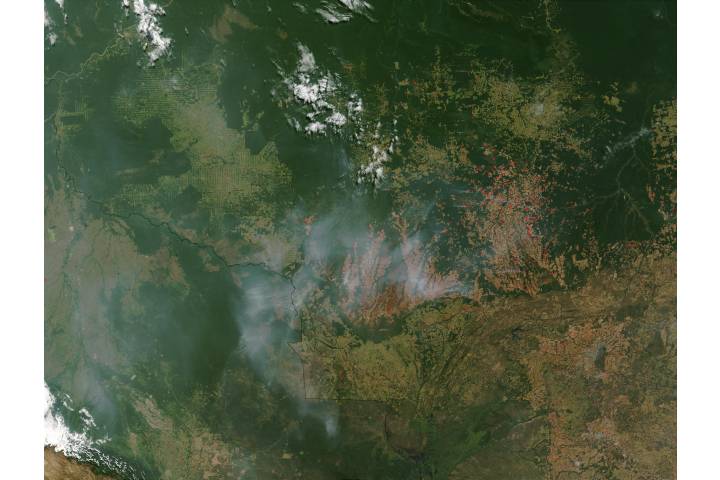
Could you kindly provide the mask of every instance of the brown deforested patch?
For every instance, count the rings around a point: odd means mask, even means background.
[[[356,243],[344,262],[341,273],[343,293],[341,304],[342,309],[349,318],[367,324],[376,324],[382,317],[390,317],[402,311],[416,306],[425,301],[437,299],[451,293],[459,288],[458,274],[452,271],[444,274],[436,270],[433,260],[423,248],[420,242],[408,236],[407,225],[399,216],[395,216],[395,225],[400,235],[399,258],[395,257],[388,250],[384,231],[375,232],[371,230],[367,247],[363,252]]]
[[[221,43],[225,43],[232,34],[232,26],[237,25],[243,29],[251,31],[259,28],[248,17],[241,13],[230,5],[226,5],[223,14],[219,16],[214,25],[209,29],[212,38]]]
[[[486,249],[487,268],[482,272],[486,280],[498,290],[509,292],[518,291],[533,295],[539,293],[542,287],[554,283],[564,287],[564,256],[552,257],[549,252],[549,241],[539,225],[545,211],[544,191],[547,180],[544,176],[515,167],[511,160],[508,166],[499,166],[492,175],[492,182],[488,189],[479,189],[484,198],[478,205],[467,205],[463,220],[476,247]]]

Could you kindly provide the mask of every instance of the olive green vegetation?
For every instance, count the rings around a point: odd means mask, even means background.
[[[671,2],[459,1],[326,2],[174,1],[163,6],[162,33],[173,40],[170,52],[150,67],[134,14],[125,15],[120,2],[65,1],[66,24],[56,2],[45,2],[57,42],[45,50],[45,381],[58,400],[53,412],[92,442],[71,462],[46,450],[46,478],[192,479],[211,478],[284,479],[675,479],[676,350],[675,293],[677,124],[676,111],[675,5]],[[299,101],[292,89],[303,73],[311,83],[332,77],[334,90],[323,98],[346,116],[347,124],[314,136],[301,130],[309,121],[327,118],[331,107]],[[384,173],[372,181],[359,170],[381,158]],[[347,21],[331,24],[318,12],[348,14]],[[297,64],[305,51],[312,52],[315,69]],[[348,111],[362,98],[362,111]]]

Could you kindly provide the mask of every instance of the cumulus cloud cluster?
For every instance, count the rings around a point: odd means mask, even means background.
[[[314,55],[307,46],[298,43],[298,60],[293,72],[287,74],[280,68],[280,73],[289,95],[289,100],[297,106],[297,115],[288,115],[288,121],[298,131],[311,135],[324,135],[331,131],[337,133],[351,122],[357,120],[362,110],[362,100],[355,94],[347,94],[343,88],[339,76],[329,71],[320,69],[317,65]]]
[[[56,43],[58,39],[58,35],[55,31],[55,24],[52,19],[48,11],[47,2],[45,2],[44,7],[44,26],[46,33],[45,37],[48,43],[52,46]],[[54,0],[56,7],[62,15],[64,24],[67,24],[68,16],[65,10],[64,4],[64,0]]]
[[[164,16],[166,13],[164,9],[155,3],[150,3],[146,4],[144,0],[122,0],[122,7],[127,11],[131,11],[137,16],[138,20],[137,31],[144,40],[143,48],[146,52],[151,66],[160,58],[168,53],[172,42],[170,38],[163,35],[163,30],[160,25],[159,17]]]
[[[399,139],[393,122],[392,131],[384,128],[381,122],[376,122],[374,130],[364,117],[364,105],[362,97],[356,92],[349,91],[344,86],[339,75],[318,67],[314,54],[306,45],[298,44],[298,58],[294,71],[288,75],[278,66],[287,93],[274,89],[273,94],[279,97],[285,104],[294,105],[286,114],[289,123],[297,131],[305,134],[310,137],[324,136],[329,133],[340,134],[368,150],[369,160],[363,163],[356,173],[358,183],[377,185],[385,178],[386,167]]]
[[[327,23],[334,24],[347,22],[352,19],[354,14],[359,14],[371,20],[374,20],[370,14],[374,7],[369,2],[362,0],[336,0],[335,2],[323,1],[322,6],[316,9],[316,13],[322,17]]]

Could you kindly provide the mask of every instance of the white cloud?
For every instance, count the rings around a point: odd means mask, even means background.
[[[328,1],[324,1],[321,7],[314,10],[327,22],[333,24],[341,23],[350,21],[355,13],[367,17],[370,21],[374,21],[369,12],[373,10],[373,6],[369,3],[363,0],[337,0],[333,3]]]
[[[160,25],[158,17],[166,15],[164,9],[155,3],[146,4],[144,0],[122,0],[122,7],[128,10],[132,7],[132,10],[138,18],[137,32],[144,38],[145,42],[143,47],[146,51],[151,65],[153,64],[160,58],[168,53],[172,42],[171,38],[163,36],[163,31]]]
[[[81,457],[84,452],[91,447],[91,439],[84,433],[72,432],[60,415],[56,415],[54,411],[56,400],[48,388],[47,384],[45,384],[45,445],[53,446],[57,452],[63,452],[66,456],[77,457]]]

